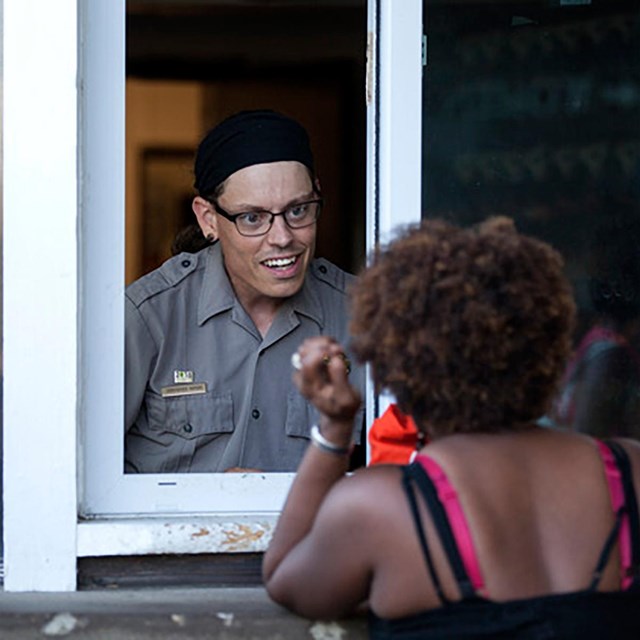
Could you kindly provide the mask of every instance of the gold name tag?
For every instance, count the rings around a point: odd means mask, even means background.
[[[169,386],[161,388],[161,393],[162,397],[172,397],[205,394],[207,391],[206,383],[194,383],[192,384],[182,384]]]

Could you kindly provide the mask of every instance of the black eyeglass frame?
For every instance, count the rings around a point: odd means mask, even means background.
[[[292,204],[282,211],[276,212],[265,210],[244,211],[236,214],[232,214],[223,209],[215,199],[206,198],[207,201],[214,207],[215,211],[226,219],[233,223],[239,233],[245,237],[257,237],[265,235],[271,230],[274,220],[276,216],[283,216],[285,223],[289,228],[294,230],[308,227],[316,223],[320,216],[324,202],[324,198],[320,197]],[[268,228],[264,232],[253,234],[247,234],[240,231],[236,222],[239,217],[252,213],[269,213],[271,217]],[[315,217],[311,222],[295,227],[291,225],[285,216],[286,213],[293,208],[309,204],[318,204],[318,209]]]

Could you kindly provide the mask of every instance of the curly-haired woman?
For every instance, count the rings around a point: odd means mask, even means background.
[[[349,382],[339,345],[325,336],[308,340],[298,349],[294,378],[301,392],[319,408],[322,418],[300,466],[262,568],[270,597],[304,617],[331,618],[346,615],[368,602],[372,638],[640,638],[639,530],[635,494],[640,488],[640,445],[627,440],[604,444],[585,435],[540,428],[535,421],[547,411],[569,351],[575,308],[559,255],[544,243],[517,233],[508,218],[494,218],[472,229],[461,229],[436,220],[408,230],[377,255],[353,288],[353,350],[363,362],[369,362],[376,388],[389,390],[430,441],[410,466],[380,465],[346,476],[352,421],[361,399]]]

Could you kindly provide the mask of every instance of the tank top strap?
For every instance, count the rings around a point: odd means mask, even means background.
[[[426,456],[418,455],[412,464],[408,466],[408,473],[415,482],[427,505],[463,599],[470,599],[476,597],[476,591],[461,556],[456,537],[453,532],[448,513],[441,500],[443,491],[442,485],[438,486],[423,463]],[[479,586],[483,585],[482,579]]]
[[[403,488],[407,497],[419,541],[429,574],[433,583],[440,602],[444,605],[450,602],[443,591],[440,579],[436,570],[426,537],[417,502],[415,491],[412,480],[412,476],[407,465],[402,467],[403,477]]]
[[[618,534],[622,580],[621,589],[628,589],[633,583],[640,584],[640,520],[638,512],[638,506],[629,457],[625,450],[617,442],[609,440],[605,442],[596,440],[603,462],[613,508],[620,522]]]
[[[620,507],[615,515],[615,522],[604,544],[594,571],[592,575],[592,580],[588,588],[589,591],[596,591],[609,560],[615,544],[619,537],[621,526],[626,509],[625,507]]]

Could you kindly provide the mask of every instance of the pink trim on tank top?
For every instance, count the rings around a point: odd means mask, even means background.
[[[431,458],[423,454],[415,457],[423,467],[435,485],[438,496],[446,512],[462,561],[476,593],[484,589],[484,581],[477,557],[476,551],[467,521],[459,501],[457,493],[449,481],[441,467]]]
[[[625,505],[625,497],[621,475],[612,452],[603,442],[596,440],[601,457],[603,462],[614,514],[616,514],[621,507]],[[619,542],[621,573],[621,588],[624,590],[630,586],[633,580],[630,574],[630,568],[632,564],[631,534],[629,517],[628,513],[624,513],[622,517],[619,533]]]
[[[430,457],[423,454],[415,456],[415,460],[419,461],[432,480],[445,510],[465,568],[475,590],[479,591],[484,589],[484,583],[471,533],[456,492],[441,467]],[[610,449],[602,441],[596,440],[604,468],[614,514],[625,504],[625,496],[620,472]],[[629,517],[626,512],[622,517],[619,534],[619,541],[621,572],[621,588],[625,591],[631,584],[633,579],[629,572],[632,562],[631,535]]]

